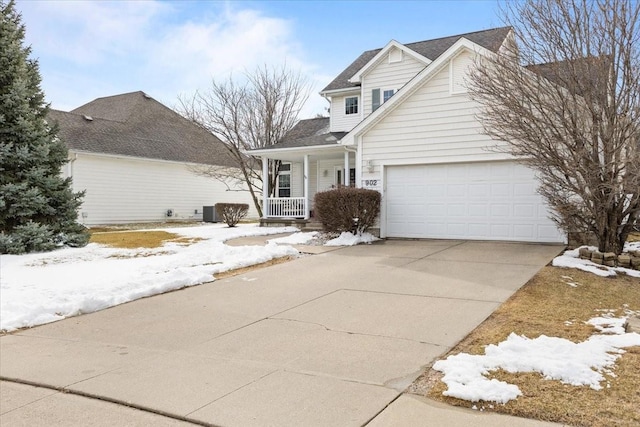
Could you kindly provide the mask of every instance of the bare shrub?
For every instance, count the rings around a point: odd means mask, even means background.
[[[217,216],[230,227],[235,227],[241,219],[243,219],[247,215],[249,207],[248,204],[230,203],[219,203],[215,205]]]
[[[315,211],[326,231],[335,232],[349,231],[355,233],[360,233],[364,232],[374,225],[380,209],[381,196],[379,192],[374,190],[362,189],[350,187],[341,187],[331,190],[317,193],[315,196]]]

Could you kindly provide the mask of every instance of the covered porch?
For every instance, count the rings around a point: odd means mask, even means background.
[[[283,225],[295,225],[302,229],[309,220],[313,218],[313,200],[316,193],[320,191],[325,191],[343,185],[355,185],[356,179],[356,156],[353,149],[344,147],[336,142],[330,145],[288,148],[275,148],[255,150],[250,153],[262,159],[262,177],[263,184],[262,195],[263,215],[261,223],[265,225],[272,223]],[[271,192],[269,187],[269,160],[278,160],[282,162],[273,196],[269,196]]]

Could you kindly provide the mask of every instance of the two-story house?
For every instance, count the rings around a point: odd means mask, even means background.
[[[250,152],[263,159],[263,173],[267,173],[267,159],[277,159],[283,162],[275,198],[264,196],[264,219],[295,217],[307,219],[312,215],[314,194],[341,184],[379,190],[383,196],[378,228],[382,237],[431,238],[549,242],[565,242],[565,237],[550,218],[547,206],[538,192],[534,171],[517,163],[507,153],[492,149],[505,143],[486,136],[476,115],[480,106],[471,99],[466,89],[466,78],[478,55],[497,54],[511,33],[510,28],[498,28],[437,39],[405,44],[392,40],[382,48],[364,52],[320,92],[330,103],[330,117],[301,120],[285,140],[271,147]]]

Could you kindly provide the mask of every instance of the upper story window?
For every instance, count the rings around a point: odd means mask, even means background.
[[[387,101],[395,94],[396,90],[394,89],[372,89],[372,112],[377,110],[381,104]]]
[[[358,98],[359,97],[356,96],[352,97],[346,97],[345,100],[345,114],[348,115],[353,114],[357,114],[358,112]]]

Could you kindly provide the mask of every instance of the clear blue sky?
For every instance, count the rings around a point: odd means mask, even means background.
[[[99,97],[141,90],[169,106],[175,106],[179,94],[188,95],[208,87],[212,78],[218,80],[264,64],[279,65],[284,63],[308,76],[314,88],[302,116],[309,117],[322,112],[327,103],[317,93],[363,51],[382,47],[392,39],[406,43],[502,26],[496,1],[161,1],[46,1],[18,0],[17,5],[27,29],[26,42],[32,46],[32,56],[39,59],[43,91],[54,109],[69,110]]]

